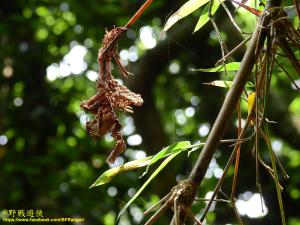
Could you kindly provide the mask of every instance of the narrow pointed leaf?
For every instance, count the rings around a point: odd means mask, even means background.
[[[222,65],[216,67],[205,69],[202,68],[198,69],[193,69],[193,71],[210,72],[220,72],[225,71],[225,67]],[[227,72],[228,71],[236,71],[240,68],[240,64],[242,63],[238,62],[230,62],[232,63],[225,64]]]
[[[202,14],[201,14],[194,30],[194,32],[195,32],[202,28],[209,20],[209,4],[207,4],[202,12]],[[213,15],[214,15],[219,7],[220,6],[220,2],[217,0],[215,0],[213,5],[211,9],[212,16]]]
[[[230,88],[232,86],[233,82],[233,81],[217,80],[207,83],[203,83],[203,84],[207,85],[218,86],[216,87]],[[248,88],[249,88],[253,87],[253,84],[251,82],[247,82],[245,87]]]
[[[152,156],[147,157],[142,159],[132,161],[125,164],[108,170],[103,173],[90,187],[91,188],[105,184],[111,181],[113,178],[114,177],[120,173],[127,171],[132,170],[148,165],[148,163],[150,163]]]
[[[177,11],[168,19],[164,27],[162,32],[166,32],[169,29],[177,22],[183,18],[187,16],[196,10],[200,7],[207,3],[210,0],[190,0],[187,2]]]
[[[177,152],[185,150],[191,147],[191,143],[188,141],[181,141],[183,142],[178,142],[171,145],[162,149],[162,150],[155,155],[153,157],[150,161],[145,171],[142,175],[141,177],[145,175],[147,173],[150,166],[162,158],[163,158],[171,154],[177,153]]]
[[[117,221],[120,217],[126,210],[135,200],[142,192],[147,186],[158,174],[171,160],[177,156],[180,152],[176,152],[178,153],[172,154],[165,159],[162,163],[153,173],[148,179],[137,192],[127,203],[121,210],[118,215],[117,217]]]
[[[177,152],[180,151],[187,149],[191,147],[191,145],[190,141],[180,141],[182,142],[178,142],[171,145],[162,149],[161,151],[154,156],[153,157],[148,165],[150,165],[156,162],[160,159],[169,155]]]

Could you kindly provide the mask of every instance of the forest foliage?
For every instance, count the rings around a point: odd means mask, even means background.
[[[83,3],[78,1],[44,1],[1,1],[0,6],[1,73],[0,78],[0,211],[1,218],[5,209],[42,209],[47,217],[84,217],[87,224],[113,225],[120,211],[130,199],[135,200],[118,220],[118,224],[139,224],[146,221],[142,213],[166,194],[181,180],[187,178],[211,128],[242,59],[246,47],[240,47],[226,67],[214,64],[222,57],[218,36],[208,18],[209,1],[190,1],[190,5],[178,14],[174,13],[187,1],[155,1],[118,42],[118,51],[122,62],[128,70],[135,75],[122,80],[124,84],[144,98],[144,104],[141,108],[134,107],[134,114],[120,115],[120,121],[123,126],[122,132],[127,145],[127,151],[110,166],[105,161],[115,144],[110,135],[96,141],[90,138],[85,129],[85,123],[92,118],[80,108],[81,102],[96,93],[95,82],[98,70],[97,56],[106,27],[109,31],[115,26],[124,26],[144,1],[124,1],[106,0],[98,3],[88,0]],[[267,120],[277,122],[269,124],[270,129],[271,145],[289,174],[290,179],[286,181],[279,175],[280,182],[284,189],[282,196],[288,225],[299,225],[300,195],[300,96],[295,84],[299,84],[299,76],[286,57],[279,57],[271,82]],[[241,208],[240,214],[244,224],[279,224],[280,216],[273,179],[266,170],[261,169],[261,183],[264,202],[266,207],[264,213],[259,210],[259,216],[254,216],[247,211],[246,203],[256,198],[258,193],[255,181],[255,158],[251,153],[253,141],[242,146],[236,195]],[[230,148],[221,144],[215,154],[197,196],[209,197],[219,178],[230,154]],[[215,0],[212,9],[216,23],[228,48],[232,49],[249,36],[238,34],[219,2]],[[208,214],[206,220],[208,224],[234,224],[235,217],[228,203],[217,203]],[[257,16],[242,7],[236,9],[232,3],[225,2],[229,9],[235,16],[235,20],[245,33],[253,32]],[[228,119],[231,124],[223,138],[229,139],[237,136],[237,114]],[[234,170],[231,166],[222,188],[223,193],[230,193]],[[271,165],[267,146],[262,139],[260,148],[264,161]],[[246,97],[241,102],[242,118],[246,120],[248,112]],[[295,28],[299,26],[299,20],[292,10],[287,12]],[[193,207],[194,214],[199,216],[206,203],[200,202]],[[172,215],[167,213],[156,224],[166,224]],[[255,81],[251,79],[246,86],[247,91],[253,91]],[[115,77],[121,78],[119,71],[115,65],[112,71]],[[143,185],[145,189],[137,198],[132,198]],[[293,1],[284,1],[284,7],[292,6]],[[299,60],[299,50],[293,49]]]

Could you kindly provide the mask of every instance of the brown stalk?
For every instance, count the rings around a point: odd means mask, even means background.
[[[208,137],[205,145],[199,156],[191,173],[188,179],[193,183],[194,183],[199,187],[201,184],[218,145],[219,144],[224,133],[227,125],[231,117],[248,79],[250,75],[256,59],[258,53],[259,53],[263,43],[266,37],[265,30],[261,28],[264,26],[263,22],[265,13],[263,13],[256,27],[249,46],[247,49],[242,61],[241,66],[234,79],[233,84],[229,90],[223,103],[222,107],[216,120]],[[281,5],[281,0],[275,0],[271,1],[268,1],[264,12],[272,7]],[[231,156],[226,166],[226,168],[230,166],[234,159],[238,146],[235,146]],[[246,125],[239,138],[239,139],[244,136]],[[180,217],[183,221],[184,216]],[[249,117],[246,124],[249,123]],[[192,205],[192,201],[191,203],[188,205]],[[172,225],[175,223],[171,222]],[[225,168],[224,171],[225,174]]]
[[[154,0],[147,0],[139,9],[132,17],[127,23],[125,26],[125,28],[129,28],[132,24],[136,22],[136,21],[143,13],[149,6],[153,1]]]
[[[232,187],[231,198],[233,201],[236,192],[237,178],[239,165],[240,155],[240,145],[242,144],[238,144],[237,149],[235,165],[234,172],[233,182]],[[238,137],[240,136],[242,128],[241,127],[241,114],[240,105],[240,101],[239,99],[236,109],[237,107],[238,123],[238,127],[237,131],[238,133]]]
[[[260,49],[263,42],[265,38],[265,32],[260,32],[262,24],[263,17],[261,17],[260,21],[256,27],[254,34],[252,36],[250,45],[247,50],[242,61],[241,66],[234,79],[233,84],[229,90],[227,94],[221,109],[217,118],[207,139],[206,144],[201,152],[199,157],[193,169],[189,178],[195,182],[195,183],[200,185],[203,179],[209,164],[218,145],[222,137],[229,119],[233,113],[238,101],[245,86],[247,80],[251,73],[255,60],[256,56],[255,52],[257,48],[258,39],[260,41],[258,49]],[[266,9],[270,8],[273,5],[269,3]]]

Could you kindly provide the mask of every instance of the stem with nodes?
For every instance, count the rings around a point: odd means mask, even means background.
[[[206,143],[197,160],[189,177],[189,180],[195,184],[195,185],[200,186],[203,180],[209,165],[224,133],[227,125],[231,117],[241,95],[253,68],[257,54],[262,47],[262,43],[263,44],[266,37],[264,30],[262,29],[264,20],[264,12],[260,19],[252,36],[250,44],[246,51],[244,56],[239,70],[236,75],[232,85],[227,94],[219,113],[217,118],[207,139]],[[281,6],[281,0],[272,0],[268,1],[266,6],[265,11],[275,6]]]
[[[251,42],[246,52],[242,61],[241,66],[239,70],[236,75],[232,85],[227,94],[221,109],[217,118],[208,137],[205,145],[198,158],[189,178],[198,185],[200,185],[203,179],[215,151],[222,137],[229,120],[234,110],[247,81],[250,75],[255,62],[256,54],[256,50],[261,48],[265,38],[265,32],[261,31],[262,22],[264,17],[262,16],[251,39]],[[265,11],[274,6],[279,6],[272,1],[267,4]]]

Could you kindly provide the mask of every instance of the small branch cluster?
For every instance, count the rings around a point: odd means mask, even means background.
[[[96,82],[98,93],[89,99],[81,103],[81,107],[86,111],[95,115],[94,119],[86,123],[86,128],[91,137],[97,139],[104,136],[107,133],[112,132],[112,135],[116,141],[115,147],[107,159],[107,163],[113,163],[117,157],[126,149],[126,145],[123,139],[121,132],[122,127],[115,112],[133,112],[131,106],[142,106],[143,100],[140,95],[133,92],[117,82],[112,75],[111,70],[111,62],[113,58],[125,78],[126,78],[129,74],[122,65],[117,55],[117,41],[123,33],[125,33],[127,29],[122,27],[113,28],[109,33],[107,30],[103,40],[103,47],[99,49],[98,58],[98,62],[100,67],[99,72],[99,76]]]
[[[168,208],[172,208],[174,215],[174,221],[175,225],[180,224],[181,217],[184,215],[180,212],[184,211],[189,218],[194,222],[199,225],[201,225],[201,223],[196,217],[190,209],[190,203],[193,202],[195,196],[197,192],[197,187],[195,183],[191,180],[184,180],[182,181],[181,181],[174,187],[172,189],[165,197],[161,199],[162,200],[149,209],[144,213],[145,215],[156,208],[158,205],[162,203],[162,205],[156,212],[145,224],[146,225],[150,225],[154,223]]]
[[[245,54],[240,68],[226,97],[221,110],[208,138],[204,147],[188,180],[197,187],[200,185],[203,179],[217,146],[221,139],[228,120],[231,116],[244,89],[245,84],[255,65],[255,87],[256,95],[253,109],[250,110],[245,127],[242,129],[239,124],[238,140],[243,140],[248,125],[252,125],[254,132],[249,139],[255,138],[253,153],[256,159],[256,184],[262,196],[259,174],[260,166],[264,167],[270,174],[274,180],[280,209],[282,224],[286,224],[281,194],[282,188],[278,177],[277,164],[285,179],[289,179],[281,163],[273,151],[270,142],[268,128],[265,122],[269,122],[266,118],[266,110],[268,102],[268,95],[275,58],[277,47],[281,48],[296,70],[300,75],[300,64],[290,47],[300,48],[300,33],[292,25],[282,7],[272,2],[269,2],[261,16],[255,31],[252,36],[252,40]],[[182,224],[187,216],[193,215],[190,208],[195,199],[196,193],[191,197],[189,195],[184,203],[177,200],[183,196],[179,193],[185,193],[189,188],[185,185],[179,184],[173,188],[167,196],[162,199],[164,203],[158,211],[148,220],[147,224],[151,224],[154,221],[168,208],[172,208],[174,213],[173,219],[170,224],[175,225]],[[237,156],[237,163],[231,196],[229,201],[233,209],[239,224],[243,224],[235,205],[236,180],[236,176],[238,168],[240,142],[238,141],[235,145],[229,160],[211,198],[208,203],[200,220],[192,219],[198,224],[202,223],[212,203],[219,192],[229,168],[233,163],[234,160]],[[263,161],[259,154],[259,139],[261,136],[264,140],[268,148],[272,165],[270,166]],[[224,63],[226,56],[223,55],[222,62]],[[255,115],[255,122],[253,116],[250,115]]]

